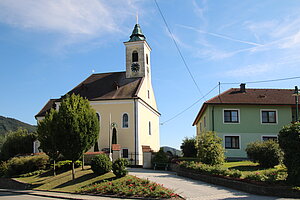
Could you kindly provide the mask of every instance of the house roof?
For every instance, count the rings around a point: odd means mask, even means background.
[[[86,79],[66,94],[80,94],[80,96],[85,97],[90,101],[105,100],[130,99],[133,98],[137,98],[137,93],[140,86],[143,80],[144,79],[140,77],[136,78],[126,78],[126,72],[114,72],[110,73],[103,73],[93,74]],[[55,105],[54,103],[62,100],[61,99],[50,99],[47,103],[42,109],[35,117],[43,116]]]
[[[232,88],[214,97],[203,103],[203,104],[193,124],[193,126],[197,124],[208,105],[245,105],[295,105],[295,100],[292,95],[294,91],[293,89],[245,89],[245,92],[242,92],[240,88]]]

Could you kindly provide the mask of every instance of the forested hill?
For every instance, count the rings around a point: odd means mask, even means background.
[[[15,131],[20,127],[27,129],[30,132],[32,132],[36,130],[36,126],[31,125],[20,121],[12,118],[8,118],[6,117],[0,116],[0,134],[4,134],[8,132],[9,131]]]

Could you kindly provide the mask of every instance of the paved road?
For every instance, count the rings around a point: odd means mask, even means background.
[[[44,200],[49,199],[53,200],[53,198],[47,197],[35,196],[26,194],[9,192],[0,192],[0,200],[16,200],[14,199],[19,200]]]
[[[232,200],[236,199],[251,200],[275,200],[275,199],[279,200],[290,199],[288,198],[282,198],[263,196],[255,195],[235,190],[220,186],[210,184],[200,181],[194,180],[187,178],[178,176],[173,172],[161,171],[157,171],[138,168],[129,168],[129,174],[134,175],[141,178],[146,178],[157,183],[162,184],[167,188],[174,189],[176,193],[189,200]]]

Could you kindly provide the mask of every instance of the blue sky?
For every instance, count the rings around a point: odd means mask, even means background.
[[[0,0],[0,82],[1,88],[0,115],[12,117],[31,124],[36,124],[34,116],[50,98],[60,97],[90,75],[93,70],[97,73],[125,70],[125,49],[123,42],[128,40],[136,21],[135,16],[139,12],[139,23],[152,49],[151,59],[153,84],[159,109],[162,114],[160,121],[164,122],[191,105],[219,83],[231,82],[237,83],[300,76],[300,1],[292,0],[285,1],[277,0],[233,0],[207,1],[157,0],[178,45],[200,89],[200,93],[193,82],[178,53],[170,35],[157,9],[153,0],[104,1],[96,0],[59,1],[41,0],[37,1],[31,0]],[[216,88],[211,94],[179,116],[161,126],[161,144],[179,148],[183,137],[196,135],[192,123],[203,102],[219,93]],[[292,88],[299,83],[299,79],[284,81],[246,85],[251,88]],[[221,91],[240,85],[221,84]]]

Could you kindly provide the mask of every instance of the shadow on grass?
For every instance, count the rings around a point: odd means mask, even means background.
[[[246,165],[245,166],[241,166],[231,167],[228,169],[233,169],[241,171],[254,171],[267,169],[260,166],[256,166]]]
[[[97,181],[96,181],[91,184],[97,184],[105,182],[107,182],[119,179],[120,178],[115,177],[111,177],[109,178],[104,179]]]
[[[89,173],[91,174],[86,174],[77,178],[76,178],[73,180],[68,181],[62,184],[55,187],[56,188],[61,188],[66,187],[71,185],[75,185],[82,182],[86,181],[93,178],[97,177],[97,175],[93,173]]]

